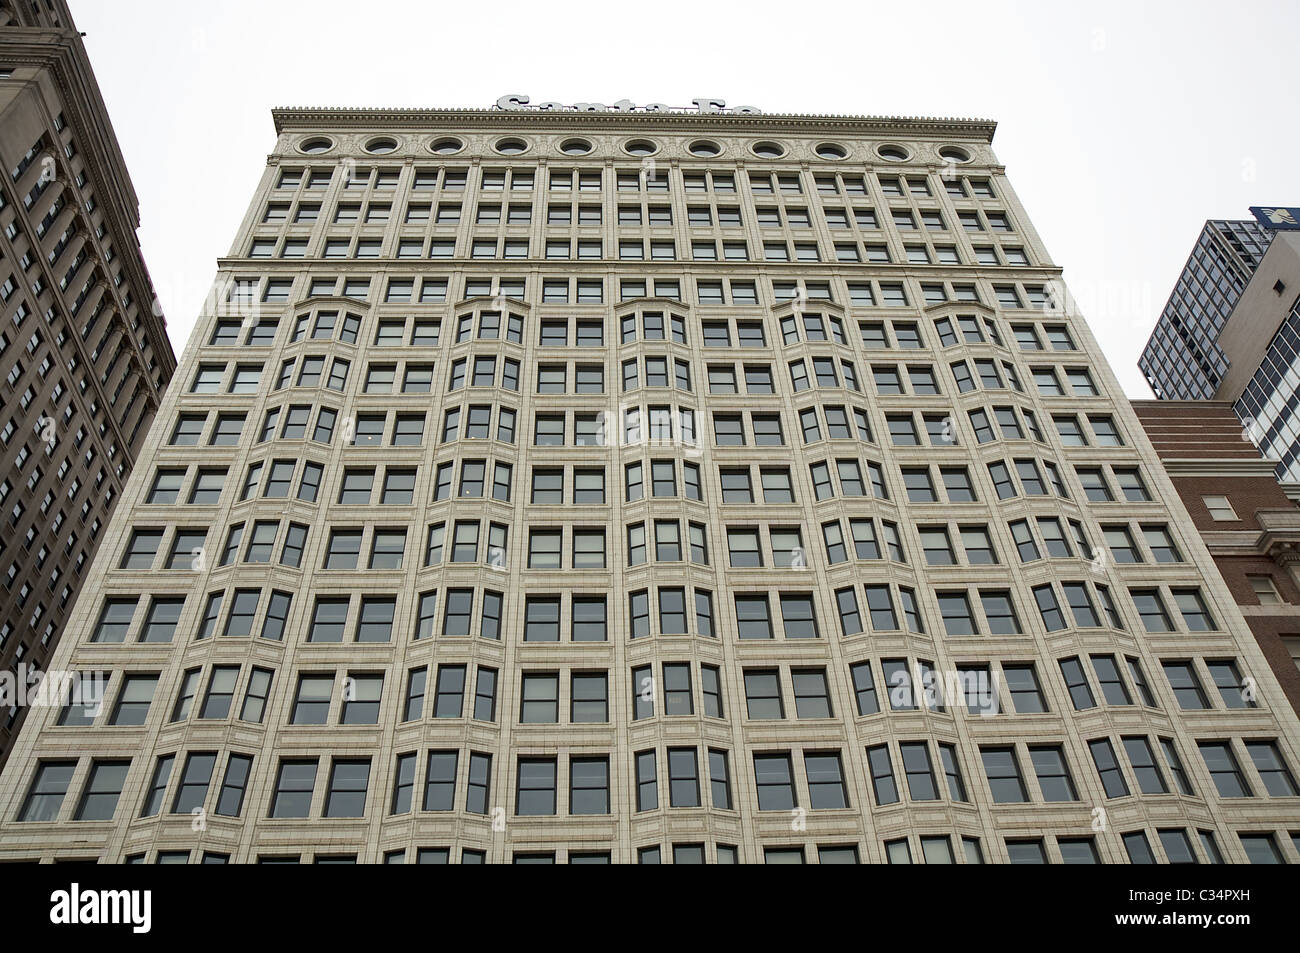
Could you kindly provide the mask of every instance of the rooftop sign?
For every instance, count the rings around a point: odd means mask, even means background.
[[[1248,209],[1264,227],[1275,230],[1295,230],[1300,229],[1300,208],[1274,207],[1259,207],[1253,206]]]
[[[704,97],[692,99],[693,105],[676,107],[661,103],[651,103],[640,106],[626,99],[607,105],[595,102],[576,103],[569,105],[549,101],[532,104],[527,94],[507,94],[496,100],[496,107],[503,110],[526,109],[561,112],[670,112],[691,111],[709,114],[761,114],[761,110],[751,106],[727,108],[725,100]]]

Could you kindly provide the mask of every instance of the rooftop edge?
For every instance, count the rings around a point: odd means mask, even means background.
[[[774,127],[851,130],[872,136],[909,133],[992,141],[998,123],[992,120],[933,117],[864,116],[829,114],[698,112],[684,109],[654,112],[589,111],[482,108],[294,107],[274,107],[271,112],[277,134],[292,129],[378,125],[408,127],[457,124],[479,127],[514,121],[547,126],[599,125],[629,125],[687,129],[705,125],[711,128],[730,128],[738,131]]]

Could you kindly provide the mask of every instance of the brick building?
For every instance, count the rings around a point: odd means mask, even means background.
[[[1228,401],[1133,401],[1136,413],[1230,591],[1293,707],[1300,711],[1300,575],[1300,487],[1279,485],[1274,475],[1274,464],[1261,457]]]

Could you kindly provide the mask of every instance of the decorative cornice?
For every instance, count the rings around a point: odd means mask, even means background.
[[[544,128],[624,129],[699,132],[703,127],[716,132],[805,134],[832,131],[871,137],[943,138],[992,141],[997,125],[994,120],[978,119],[795,114],[757,114],[678,112],[587,112],[526,109],[288,107],[277,107],[271,111],[277,135],[287,130],[358,129],[446,129],[533,126]]]
[[[102,160],[107,164],[100,171],[105,189],[115,195],[114,205],[126,211],[132,229],[138,227],[138,201],[118,142],[87,57],[78,37],[70,31],[25,29],[0,34],[0,45],[7,63],[50,69],[68,106],[85,110],[84,116],[73,117],[73,128],[82,138],[83,158]]]
[[[958,311],[974,311],[989,316],[996,316],[996,311],[981,302],[971,301],[948,300],[921,308],[923,314],[932,317],[939,314]],[[927,277],[932,273],[927,271],[923,275]]]
[[[533,310],[533,305],[526,301],[508,296],[477,295],[454,302],[447,302],[452,305],[454,315],[459,316],[464,312],[473,311],[485,305],[490,308],[503,311],[510,309],[519,312],[529,312]]]
[[[635,312],[647,307],[658,307],[668,310],[684,311],[689,310],[689,306],[679,300],[656,296],[644,296],[622,300],[614,304],[613,309],[616,317],[620,317],[625,314]]]
[[[1256,605],[1237,605],[1243,615],[1249,619],[1253,618],[1282,620],[1293,624],[1300,616],[1300,606],[1286,603],[1284,604]]]
[[[164,374],[163,388],[174,374],[178,363],[166,329],[166,319],[156,307],[157,296],[139,242],[139,200],[80,35],[73,30],[20,28],[0,31],[0,46],[6,62],[46,69],[62,97],[63,107],[79,146],[78,154],[87,169],[99,198],[98,206],[109,227],[136,299],[136,309],[152,342],[156,359]],[[143,354],[132,334],[132,352],[144,368]],[[120,311],[120,303],[115,292],[109,294]],[[108,275],[106,263],[101,262],[103,272]],[[61,153],[56,161],[66,162]],[[145,374],[157,396],[152,380]]]
[[[1161,462],[1170,477],[1267,477],[1271,479],[1275,476],[1275,463],[1262,459],[1212,458],[1201,457],[1197,458],[1162,458]]]
[[[815,313],[823,312],[836,314],[842,317],[847,314],[847,310],[843,305],[829,299],[806,297],[801,300],[797,299],[786,299],[776,304],[769,312],[773,317],[801,314],[808,311]]]

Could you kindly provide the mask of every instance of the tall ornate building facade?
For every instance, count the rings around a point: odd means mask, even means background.
[[[139,205],[85,49],[65,2],[21,3],[0,1],[0,212],[0,388],[0,674],[0,764],[7,757],[25,715],[27,690],[36,688],[88,575],[108,520],[133,469],[176,362],[137,239]]]
[[[0,858],[160,862],[1296,862],[1298,722],[1083,319],[1063,303],[1055,267],[991,149],[991,122],[763,114],[745,111],[535,108],[511,97],[489,110],[276,110],[277,142],[218,280],[227,293],[199,322],[143,451],[152,464],[132,474],[56,667],[79,674],[65,702],[36,709],[0,782]]]

